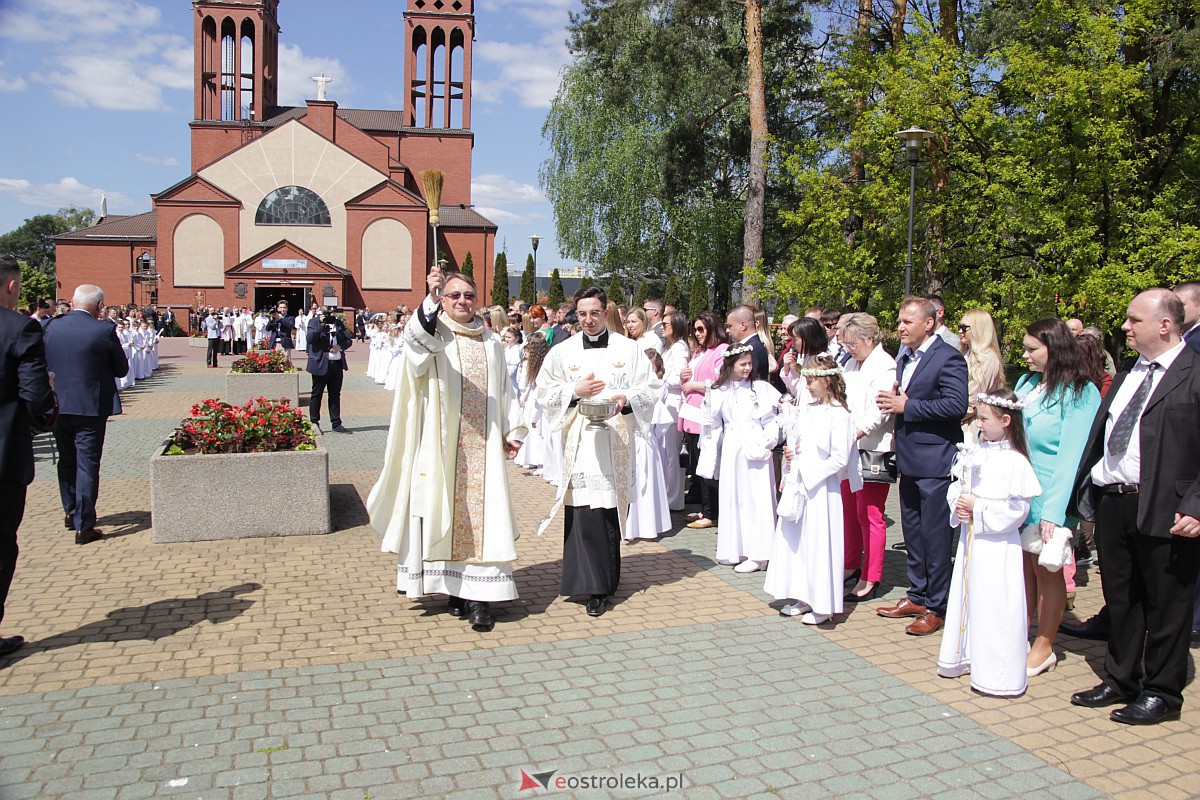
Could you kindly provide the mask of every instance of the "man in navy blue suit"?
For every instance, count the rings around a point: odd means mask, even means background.
[[[73,310],[49,324],[45,333],[45,349],[48,368],[54,375],[60,406],[60,417],[54,432],[59,454],[58,475],[66,528],[74,530],[76,544],[87,544],[101,538],[102,532],[95,529],[100,463],[108,418],[117,408],[116,379],[128,374],[129,366],[113,326],[100,318],[104,300],[103,290],[93,285],[81,285],[75,290],[72,301]]]
[[[307,370],[312,376],[312,386],[310,394],[310,418],[315,424],[320,422],[322,395],[328,390],[328,405],[332,430],[339,433],[350,433],[342,424],[340,409],[340,394],[347,366],[344,351],[353,345],[353,340],[341,319],[328,312],[324,312],[310,319],[307,328]]]
[[[897,379],[892,392],[880,392],[876,400],[881,411],[894,415],[894,438],[898,472],[902,524],[907,550],[907,571],[910,587],[906,597],[897,604],[877,609],[878,615],[891,618],[917,618],[905,628],[910,635],[929,635],[943,627],[950,581],[954,530],[945,503],[950,481],[950,468],[962,436],[961,421],[967,410],[967,367],[963,355],[936,335],[936,306],[926,298],[905,298],[900,308],[898,326],[901,348],[897,358]]]
[[[738,344],[749,344],[752,349],[752,380],[768,380],[769,362],[768,352],[757,331],[754,309],[746,305],[739,305],[728,313],[726,321],[726,330],[730,339],[731,347]]]
[[[13,576],[18,555],[17,532],[23,518],[28,484],[34,479],[34,459],[32,449],[33,430],[47,430],[53,423],[55,400],[45,363],[42,329],[37,318],[30,318],[15,311],[20,293],[20,267],[14,256],[0,256],[0,622],[4,615],[4,605]],[[0,637],[0,658],[20,648],[24,641],[22,636]]]

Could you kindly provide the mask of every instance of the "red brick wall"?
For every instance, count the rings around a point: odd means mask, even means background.
[[[472,134],[451,134],[432,132],[419,134],[407,133],[400,135],[400,158],[416,177],[424,169],[436,168],[442,170],[445,174],[441,204],[471,204],[470,186],[473,139]]]
[[[191,171],[194,173],[217,160],[233,150],[263,134],[259,129],[236,126],[224,127],[191,125]]]
[[[135,302],[139,299],[134,293],[131,278],[134,260],[147,250],[154,257],[156,248],[153,242],[119,242],[115,241],[95,242],[64,241],[57,244],[56,250],[57,268],[57,294],[59,298],[70,300],[75,288],[82,284],[95,284],[105,292],[106,303],[111,305]]]

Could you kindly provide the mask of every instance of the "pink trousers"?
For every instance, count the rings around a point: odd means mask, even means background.
[[[849,570],[862,569],[862,580],[874,583],[881,581],[886,539],[886,524],[884,516],[884,508],[890,487],[889,483],[865,482],[862,491],[851,492],[848,481],[841,481],[844,523],[844,567]]]

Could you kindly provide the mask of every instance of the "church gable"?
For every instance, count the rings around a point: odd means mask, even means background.
[[[414,206],[425,208],[426,204],[423,199],[392,180],[389,180],[346,202],[347,207],[366,206]]]
[[[300,277],[314,277],[329,276],[344,277],[348,271],[328,263],[318,257],[284,239],[253,255],[242,262],[225,271],[228,277],[262,275]]]
[[[152,200],[156,203],[167,202],[179,202],[213,204],[211,203],[239,203],[238,199],[225,192],[197,175],[193,175],[160,193],[152,196]]]
[[[283,239],[291,241],[326,262],[346,264],[346,203],[385,181],[387,176],[301,123],[290,121],[237,149],[201,170],[199,176],[241,202],[239,247],[241,259],[262,250]],[[288,215],[258,214],[262,202],[282,188],[284,195],[320,199],[329,215],[300,216],[301,224],[290,224]]]

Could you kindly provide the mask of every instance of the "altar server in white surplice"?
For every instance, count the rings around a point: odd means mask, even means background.
[[[647,429],[634,431],[634,480],[628,517],[623,536],[627,542],[634,542],[640,539],[654,539],[671,529],[671,520],[660,450],[655,440],[658,434],[658,426],[653,424]],[[663,371],[663,358],[652,348],[646,348],[643,352],[653,365],[656,376],[661,380]],[[656,413],[661,407],[666,389],[663,385],[655,409]],[[645,337],[638,341],[639,347],[645,344]]]
[[[606,318],[607,296],[599,286],[584,288],[574,296],[582,332],[553,347],[538,378],[538,398],[548,430],[561,430],[563,447],[561,480],[553,509],[538,527],[542,534],[560,507],[564,507],[565,533],[561,594],[567,596],[590,595],[586,610],[593,617],[604,613],[608,597],[616,591],[620,576],[620,540],[625,527],[633,483],[633,443],[635,428],[647,430],[662,386],[635,341],[607,329]],[[618,412],[593,429],[577,407],[581,399],[615,400]]]
[[[958,549],[951,579],[946,616],[938,658],[938,674],[944,677],[957,677],[969,671],[971,687],[981,693],[998,696],[1017,696],[1026,692],[1028,675],[1026,599],[1019,529],[1029,513],[1030,499],[1043,493],[1028,458],[1020,402],[1011,390],[1003,389],[977,396],[977,415],[981,440],[978,447],[963,444],[952,469],[952,482],[947,494],[952,523],[961,525]]]
[[[785,474],[778,512],[778,520],[764,590],[776,598],[797,600],[779,610],[783,616],[803,615],[800,621],[811,625],[822,624],[843,610],[844,523],[840,483],[845,478],[855,492],[862,488],[862,477],[857,454],[856,429],[846,405],[846,391],[840,368],[831,355],[812,358],[800,373],[812,402],[804,409],[783,405],[781,415],[787,438]]]
[[[506,459],[515,455],[525,434],[498,336],[475,320],[476,288],[471,278],[454,272],[445,277],[435,266],[427,278],[430,293],[404,330],[403,365],[395,395],[383,470],[366,503],[373,528],[383,536],[382,550],[398,554],[397,590],[413,599],[436,592],[449,595],[449,614],[468,617],[475,631],[488,631],[495,625],[489,603],[517,598],[512,570],[518,533],[508,484]]]

